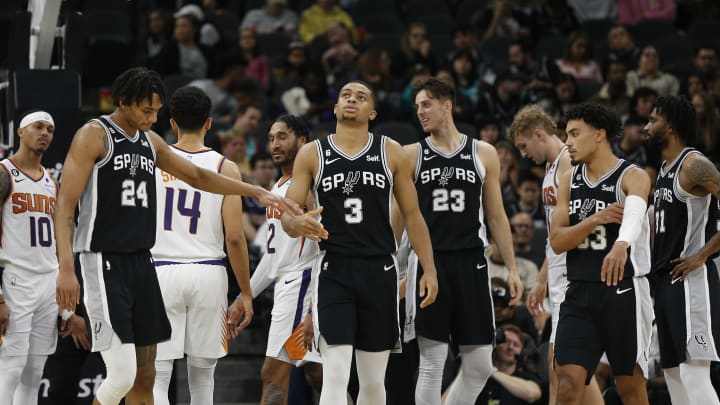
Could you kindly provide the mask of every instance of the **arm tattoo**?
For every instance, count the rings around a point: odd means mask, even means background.
[[[102,137],[104,151],[103,156],[106,156],[109,150],[109,143],[108,136],[105,132],[104,134],[103,132]]]
[[[688,167],[689,172],[693,181],[697,184],[703,187],[708,191],[714,194],[720,191],[720,173],[714,165],[710,161],[705,158],[697,158],[692,161]]]
[[[4,169],[0,169],[0,201],[4,201],[7,197],[11,189],[11,180],[8,172]],[[2,210],[2,206],[0,206],[0,211]]]

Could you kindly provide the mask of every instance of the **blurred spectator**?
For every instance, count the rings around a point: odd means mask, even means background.
[[[618,20],[621,24],[628,25],[634,25],[643,20],[656,20],[674,22],[676,15],[676,0],[654,0],[650,1],[644,0],[618,0]]]
[[[717,48],[711,45],[702,45],[696,49],[693,63],[696,69],[700,74],[710,90],[716,97],[720,97],[720,85],[719,62]]]
[[[517,187],[518,200],[514,205],[505,207],[508,213],[508,217],[512,218],[516,213],[527,213],[530,217],[532,228],[544,230],[546,225],[545,216],[545,211],[542,205],[541,196],[541,179],[530,170],[523,170],[518,177],[518,189]],[[539,267],[542,263],[542,261],[538,265]]]
[[[272,188],[276,175],[276,169],[271,155],[263,151],[253,155],[250,160],[251,171],[249,176],[247,177],[247,181],[259,185],[268,190]],[[266,210],[258,201],[251,197],[247,197],[243,196],[243,227],[247,240],[254,241],[259,227],[266,221]]]
[[[204,22],[200,29],[200,36],[199,43],[205,46],[218,50],[223,50],[235,43],[239,21],[237,17],[233,12],[226,10],[229,0],[203,0],[202,4],[204,11]]]
[[[529,260],[534,263],[537,268],[541,267],[545,258],[545,249],[547,233],[544,226],[535,224],[529,213],[520,211],[511,216],[510,221],[512,233],[514,250],[517,257]]]
[[[242,21],[240,28],[243,29],[253,27],[258,34],[277,33],[283,33],[292,38],[296,37],[298,26],[298,17],[295,12],[287,8],[287,0],[265,0],[265,6],[257,9],[249,10]]]
[[[198,79],[207,77],[209,50],[198,43],[200,23],[196,13],[186,10],[187,5],[175,15],[175,27],[173,40],[165,44],[154,60],[151,68],[164,76],[175,74],[181,74]],[[199,16],[202,14],[198,8]]]
[[[476,105],[478,101],[478,89],[479,83],[476,62],[469,50],[463,49],[453,53],[450,68],[456,86],[457,92],[465,95]]]
[[[510,64],[509,68],[512,72],[517,74],[523,81],[523,86],[521,98],[523,104],[530,103],[534,103],[538,100],[548,97],[553,91],[553,84],[562,74],[556,63],[543,55],[539,59],[536,57],[535,50],[531,43],[526,40],[517,40],[512,42],[508,48],[508,59]]]
[[[233,130],[238,132],[244,136],[246,141],[246,160],[257,152],[259,143],[257,139],[253,136],[257,129],[262,118],[262,111],[260,105],[256,104],[246,104],[242,105],[239,105],[238,112],[232,127]],[[248,173],[250,168],[247,164],[244,171],[242,166],[241,171]]]
[[[660,70],[661,63],[659,55],[655,47],[651,45],[648,45],[643,48],[638,65],[637,70],[630,71],[627,76],[627,84],[629,91],[634,91],[639,87],[649,87],[657,91],[659,96],[676,96],[679,92],[679,83],[676,77]]]
[[[498,119],[501,124],[501,134],[509,126],[520,105],[520,93],[522,89],[522,79],[508,69],[499,73],[496,78],[494,86],[487,88],[480,92],[477,108],[477,113],[482,117],[492,116]]]
[[[579,24],[575,16],[573,9],[568,6],[566,0],[547,0],[540,5],[540,10],[536,18],[536,23],[537,29],[533,36],[539,38],[551,36],[565,36],[579,28]]]
[[[541,380],[536,371],[538,367],[536,356],[528,356],[528,353],[536,351],[535,342],[525,335],[520,328],[511,324],[507,324],[497,331],[503,334],[504,339],[501,343],[497,343],[492,353],[492,362],[496,370],[490,377],[475,403],[484,405],[488,404],[507,405],[529,405],[534,403],[542,397]]]
[[[513,325],[520,328],[526,334],[531,337],[533,342],[537,342],[539,333],[533,318],[526,307],[522,303],[511,307],[508,305],[511,298],[511,294],[507,282],[502,276],[496,277],[491,274],[491,292],[493,300],[496,327],[503,327],[507,325]],[[531,262],[524,259],[520,259],[531,266],[535,266]],[[501,269],[502,274],[507,278],[507,270]],[[492,261],[488,260],[489,268]]]
[[[455,100],[453,104],[453,115],[455,122],[464,122],[469,123],[473,122],[475,106],[471,99],[464,93],[456,91],[455,96]],[[457,88],[456,82],[454,77],[450,71],[446,69],[439,69],[436,75],[438,79],[450,85],[454,88]],[[475,134],[465,134],[469,136],[475,136]]]
[[[172,14],[162,9],[152,9],[147,14],[146,25],[146,29],[143,40],[140,45],[141,55],[140,59],[144,65],[149,66],[154,64],[153,59],[159,54],[163,47],[172,39],[173,35],[174,22]]]
[[[431,75],[429,68],[427,66],[420,64],[415,64],[411,70],[408,76],[407,84],[404,89],[401,95],[401,109],[403,113],[408,113],[408,116],[416,117],[415,110],[416,112],[415,101],[412,97],[413,90],[415,84],[430,77]],[[445,71],[448,76],[452,79],[452,76],[449,71]]]
[[[554,86],[553,92],[549,98],[540,100],[536,103],[556,121],[564,120],[565,113],[572,107],[579,102],[577,94],[577,84],[574,76],[567,74],[563,74]]]
[[[515,148],[509,140],[503,135],[499,141],[495,145],[498,154],[500,166],[500,174],[499,179],[503,198],[503,202],[505,207],[515,204],[517,200],[517,196],[516,192],[517,188],[520,165],[517,152]],[[506,133],[502,129],[501,134]]]
[[[432,52],[432,45],[428,38],[427,29],[423,23],[417,22],[412,22],[408,27],[401,39],[400,47],[393,56],[391,68],[394,77],[401,77],[405,79],[416,64],[421,64],[427,67],[431,73],[435,72],[437,67],[435,57]]]
[[[357,64],[357,75],[359,79],[369,84],[372,88],[375,94],[375,106],[376,110],[384,112],[374,121],[396,120],[400,119],[401,102],[399,93],[397,90],[397,84],[393,79],[390,68],[391,66],[391,59],[389,53],[383,49],[374,47],[366,50],[360,55]]]
[[[478,76],[480,80],[489,83],[493,83],[495,79],[495,74],[493,70],[492,61],[483,54],[480,49],[475,29],[473,26],[463,23],[459,23],[451,28],[451,35],[453,43],[453,49],[448,55],[441,55],[444,65],[451,67],[455,54],[460,51],[465,50],[470,51],[475,61]]]
[[[513,7],[513,1],[509,0],[494,0],[494,7],[487,11],[483,19],[480,23],[480,27],[487,27],[480,41],[484,43],[495,37],[502,37],[512,39],[517,39],[521,37],[527,37],[531,36],[531,28],[533,24],[533,16],[527,14],[519,9]]]
[[[322,55],[321,60],[323,68],[327,74],[329,86],[336,87],[339,91],[339,87],[352,78],[355,73],[357,59],[359,54],[355,47],[351,41],[350,33],[347,27],[341,23],[337,22],[333,22],[328,26],[326,34],[330,46]]]
[[[358,40],[356,29],[352,17],[336,4],[336,0],[317,0],[315,4],[303,11],[300,17],[299,32],[300,38],[306,43],[310,43],[316,36],[324,34],[333,23],[340,23],[347,28],[354,41]]]
[[[255,32],[253,28],[242,28],[239,34],[239,48],[247,62],[247,66],[245,69],[245,76],[254,79],[259,82],[266,95],[270,89],[270,69],[268,57],[262,53],[257,44]]]
[[[232,128],[226,132],[222,138],[222,149],[221,151],[224,157],[237,165],[243,175],[243,179],[246,179],[250,172],[250,166],[246,157],[247,153],[247,139],[246,134],[239,130]]]
[[[591,1],[583,0],[568,0],[568,4],[573,8],[576,17],[580,23],[589,20],[615,19],[617,12],[617,0],[595,0]]]
[[[646,136],[644,128],[647,123],[646,119],[636,116],[630,116],[623,126],[622,136],[617,138],[612,144],[613,151],[616,156],[631,162],[644,169],[648,164],[648,158],[645,146],[646,140]]]
[[[646,87],[638,87],[633,93],[630,104],[630,111],[629,115],[631,116],[635,115],[647,121],[651,112],[653,103],[654,103],[658,96],[658,92],[652,88]]]
[[[624,62],[618,60],[608,63],[605,70],[606,83],[600,89],[591,99],[592,102],[603,105],[615,111],[620,116],[628,115],[630,108],[630,103],[632,96],[632,92],[627,86],[627,70]]]
[[[214,121],[214,123],[219,122],[229,123],[231,119],[237,112],[238,106],[232,91],[245,76],[244,71],[247,63],[240,53],[236,52],[226,52],[217,55],[213,64],[209,79],[197,79],[188,84],[202,89],[207,94],[211,101],[211,117]]]
[[[625,26],[617,24],[611,27],[607,34],[608,48],[608,52],[605,63],[609,63],[617,61],[622,61],[628,70],[636,68],[640,57],[641,51],[635,44],[631,35]]]
[[[580,31],[575,31],[568,37],[563,57],[555,62],[563,73],[573,75],[578,82],[602,82],[602,75],[598,64],[593,60],[589,40],[587,33]]]
[[[478,129],[478,133],[477,138],[492,145],[496,145],[496,144],[500,138],[500,126],[498,121],[493,117],[486,117],[476,120],[476,126]]]
[[[696,147],[702,151],[709,159],[717,165],[720,161],[720,122],[718,116],[715,99],[712,94],[705,92],[706,93],[697,94],[692,97],[691,101],[696,110],[697,128],[697,143]]]
[[[239,107],[251,104],[257,105],[258,107],[262,109],[263,97],[263,93],[259,83],[256,80],[248,78],[243,78],[233,87],[233,94]]]
[[[681,88],[681,94],[690,100],[695,94],[699,94],[703,92],[708,91],[708,86],[704,79],[704,77],[699,71],[694,71],[689,73],[683,82]]]
[[[274,80],[276,92],[281,92],[293,87],[301,84],[308,69],[308,53],[304,43],[300,41],[292,41],[286,50],[281,65],[274,70]]]
[[[302,86],[306,92],[310,105],[303,115],[304,118],[307,122],[315,124],[334,120],[333,107],[336,100],[336,94],[329,89],[322,71],[315,69],[309,71],[306,75],[304,80]]]

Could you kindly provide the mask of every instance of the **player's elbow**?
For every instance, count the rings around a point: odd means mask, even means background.
[[[557,254],[560,254],[566,252],[572,248],[565,243],[564,242],[561,235],[559,235],[555,232],[551,232],[549,239],[551,249]]]

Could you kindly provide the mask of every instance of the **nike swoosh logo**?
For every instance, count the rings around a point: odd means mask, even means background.
[[[118,143],[122,142],[126,140],[126,138],[122,137],[124,138],[113,138],[114,143]]]
[[[428,161],[438,156],[439,155],[433,155],[431,156],[424,156],[423,159],[424,161]]]
[[[393,264],[389,265],[385,265],[384,267],[384,270],[387,271],[391,270],[395,265]]]
[[[628,288],[626,289],[622,289],[624,290],[618,289],[616,290],[616,294],[619,295],[620,295],[631,290],[632,290],[632,288]]]
[[[325,160],[325,164],[331,164],[336,161],[340,159],[341,158],[337,158],[333,159],[330,160],[328,159]]]
[[[487,264],[477,264],[476,269],[478,269],[479,270],[487,267]]]
[[[298,279],[298,277],[295,278],[291,280],[286,280],[285,283],[286,285],[291,283]]]
[[[17,179],[16,177],[15,182],[16,183],[18,183],[25,180],[25,178],[23,178]]]
[[[580,185],[578,185],[571,183],[571,186],[570,184],[571,189],[576,189],[580,187]]]
[[[682,280],[682,278],[680,277],[676,278],[675,278],[671,280],[671,285],[676,283],[677,282]]]

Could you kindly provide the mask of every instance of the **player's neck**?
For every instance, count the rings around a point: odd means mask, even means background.
[[[180,133],[177,142],[175,145],[180,148],[187,151],[196,151],[206,149],[206,147],[204,144],[204,135],[199,133]]]
[[[668,163],[672,163],[687,145],[679,141],[674,137],[667,137],[667,144],[661,151],[661,155],[662,159]]]
[[[595,181],[603,176],[614,168],[615,168],[619,159],[612,153],[612,151],[609,146],[605,147],[600,147],[593,157],[593,159],[586,163],[588,177],[591,181]]]
[[[554,162],[557,158],[565,145],[556,135],[548,135],[547,140],[547,155],[548,163]]]
[[[364,148],[368,141],[369,136],[367,125],[349,125],[338,122],[333,140],[336,146],[340,148],[344,152],[350,155],[352,155]]]
[[[13,163],[19,168],[25,172],[35,175],[39,175],[44,170],[41,163],[42,157],[42,153],[38,153],[21,147],[15,154],[10,157]]]
[[[122,129],[129,137],[133,137],[139,129],[131,124],[124,115],[117,109],[113,112],[109,116],[113,123]]]
[[[451,153],[457,150],[463,139],[462,134],[457,129],[452,120],[446,120],[435,130],[430,133],[430,140],[434,146],[448,153]]]
[[[281,174],[283,179],[286,179],[292,177],[293,166],[294,162],[293,163],[281,167]]]

